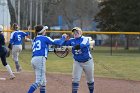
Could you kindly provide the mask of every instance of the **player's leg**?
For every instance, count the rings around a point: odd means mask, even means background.
[[[46,58],[45,57],[41,57],[43,58],[40,60],[42,60],[38,71],[36,72],[38,72],[37,75],[39,77],[41,78],[39,79],[40,78],[36,79],[36,82],[41,81],[39,82],[40,84],[40,93],[46,93]]]
[[[36,84],[38,84],[40,87],[40,93],[46,93],[46,64],[45,66],[46,61],[45,57],[40,57],[33,59],[35,60],[34,64],[34,68],[36,77],[36,82],[35,80]],[[32,62],[33,62],[33,61],[32,60]]]
[[[40,93],[46,93],[46,85],[41,85],[40,88]]]
[[[89,60],[88,62],[84,63],[83,63],[82,67],[83,65],[83,69],[85,73],[86,77],[87,83],[90,93],[93,93],[94,91],[94,66],[93,59]]]
[[[10,65],[8,65],[6,61],[6,57],[4,53],[1,57],[1,60],[3,65],[7,70],[10,75],[10,79],[14,79],[15,77],[15,76],[12,71]]]
[[[46,67],[45,63],[46,61],[45,57],[40,57],[42,58],[38,57],[34,57],[34,59],[33,57],[31,62],[34,70],[35,71],[36,79],[35,83],[34,83],[31,85],[29,90],[28,93],[33,93],[39,86],[40,88],[40,93],[46,93],[46,74],[45,76],[46,70],[46,69],[45,65]]]
[[[73,64],[73,68],[72,79],[72,93],[77,93],[79,86],[79,82],[81,78],[82,72],[83,71],[82,67],[81,67],[79,62],[75,61]]]
[[[39,86],[39,84],[35,82],[35,83],[32,84],[29,89],[27,93],[33,93]],[[35,72],[36,75],[36,67],[37,69],[36,64],[35,62],[36,62],[35,58],[32,58],[31,62],[33,69]]]
[[[15,63],[16,68],[17,72],[20,72],[21,71],[21,67],[20,67],[18,58],[19,54],[20,49],[21,51],[22,46],[18,45],[13,45],[12,52],[12,57]]]
[[[30,87],[27,93],[32,93],[39,87],[38,83],[33,83]]]
[[[17,56],[17,49],[16,45],[13,45],[12,52],[12,57],[15,63],[16,70],[18,71],[19,67],[20,67],[19,64]]]
[[[17,57],[16,58],[19,65],[18,71],[19,73],[22,69],[21,65],[19,63],[19,55],[22,50],[22,45],[18,45],[17,48],[18,48],[17,51]]]

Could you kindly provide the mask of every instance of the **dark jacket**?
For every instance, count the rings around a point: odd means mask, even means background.
[[[4,35],[0,33],[0,56],[6,54],[5,41]]]

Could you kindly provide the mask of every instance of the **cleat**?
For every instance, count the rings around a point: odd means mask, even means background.
[[[17,67],[17,72],[21,72],[22,70],[22,68],[20,66],[18,69]]]
[[[15,77],[14,73],[13,75],[10,75],[10,80],[13,80]]]

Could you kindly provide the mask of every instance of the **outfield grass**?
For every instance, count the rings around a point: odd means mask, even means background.
[[[122,48],[121,48],[117,50],[113,49],[112,56],[111,54],[109,50],[110,49],[104,48],[106,49],[102,48],[99,48],[97,47],[94,52],[96,53],[94,53],[95,65],[95,74],[96,76],[116,78],[120,79],[135,80],[140,80],[140,67],[139,69],[140,63],[140,51],[137,51],[139,50],[135,48],[131,48],[130,50],[125,50]]]
[[[136,80],[140,81],[140,52],[136,49],[126,50],[122,49],[116,50],[113,49],[113,52],[111,56],[109,49],[110,48],[95,47],[95,50],[92,51],[93,57],[94,55],[95,71],[95,76],[98,77],[105,77],[121,79],[132,80]],[[72,71],[72,65],[73,61],[72,56],[70,53],[66,58],[59,58],[52,52],[50,52],[48,56],[47,65],[47,72],[54,72],[67,73],[71,73]],[[32,71],[32,68],[30,64],[31,56],[31,50],[25,50],[20,54],[20,58],[19,59],[22,66],[23,70],[28,71]],[[10,56],[8,59],[7,59],[10,65],[11,65],[13,70],[15,70],[15,68],[13,60],[12,60]],[[5,69],[0,63],[0,66],[1,70],[5,70]]]

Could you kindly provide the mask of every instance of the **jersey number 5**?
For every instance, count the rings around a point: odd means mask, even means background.
[[[42,41],[38,40],[34,42],[33,45],[32,50],[33,48],[33,52],[37,50],[40,50],[41,48],[41,42]]]
[[[18,41],[21,41],[21,35],[18,35]]]

